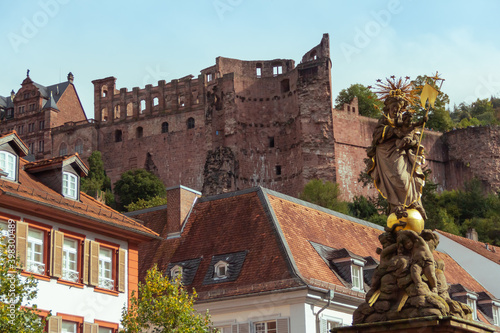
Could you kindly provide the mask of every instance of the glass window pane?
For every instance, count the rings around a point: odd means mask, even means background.
[[[66,321],[62,321],[62,328],[61,332],[64,333],[77,333],[77,323],[73,322]]]

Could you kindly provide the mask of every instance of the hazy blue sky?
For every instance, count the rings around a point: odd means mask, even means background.
[[[278,58],[288,58],[299,62],[303,54],[320,42],[323,33],[330,34],[333,90],[333,100],[340,90],[355,83],[374,84],[377,79],[392,75],[414,77],[439,71],[446,80],[442,89],[450,96],[452,103],[468,102],[493,95],[500,96],[500,1],[375,1],[371,0],[341,1],[222,0],[146,1],[48,0],[32,1],[26,0],[4,2],[2,19],[0,23],[1,39],[0,95],[7,96],[13,88],[17,92],[29,67],[31,79],[41,84],[49,85],[64,81],[68,72],[74,72],[76,87],[88,116],[93,118],[93,89],[92,80],[111,76],[117,77],[117,87],[142,87],[150,83],[156,86],[158,79],[168,81],[190,74],[197,76],[200,70],[213,65],[217,56],[221,56],[247,60],[268,60]]]

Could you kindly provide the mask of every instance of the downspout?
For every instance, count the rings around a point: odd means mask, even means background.
[[[319,316],[324,310],[330,306],[332,298],[334,297],[334,290],[329,289],[327,295],[328,300],[327,304],[316,313],[316,331],[317,333],[321,333],[320,330],[321,329],[320,324],[320,320]]]

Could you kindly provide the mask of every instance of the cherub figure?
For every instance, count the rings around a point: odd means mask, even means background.
[[[412,279],[417,286],[423,283],[421,276],[423,273],[427,279],[432,292],[437,293],[437,280],[435,270],[434,258],[427,242],[414,231],[412,230],[402,230],[398,232],[397,240],[398,248],[398,254],[402,255],[409,252],[411,259],[411,265],[410,270]]]

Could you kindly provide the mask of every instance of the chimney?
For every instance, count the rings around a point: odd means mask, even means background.
[[[469,228],[466,233],[466,238],[476,241],[478,241],[478,234],[474,228]]]
[[[68,72],[70,73],[67,75],[67,80],[71,83],[73,83],[74,79],[74,74],[73,76],[72,72]]]
[[[171,187],[166,189],[167,193],[167,225],[161,236],[164,237],[172,237],[179,236],[186,218],[189,214],[197,198],[201,197],[201,193],[186,187],[179,185],[180,186]]]

